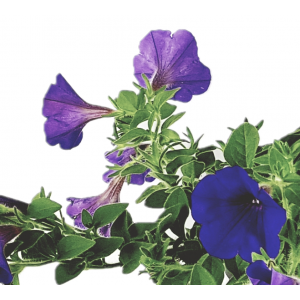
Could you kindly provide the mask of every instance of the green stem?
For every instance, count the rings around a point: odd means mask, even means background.
[[[48,261],[44,261],[40,262],[42,261],[37,262],[29,261],[27,262],[25,261],[20,262],[16,262],[8,265],[12,266],[17,265],[33,266],[39,266],[47,264],[53,262],[52,260],[46,260]]]
[[[156,142],[157,137],[160,126],[161,120],[160,116],[157,114],[156,115],[157,119],[156,117],[157,124],[156,125],[154,137],[153,142]]]

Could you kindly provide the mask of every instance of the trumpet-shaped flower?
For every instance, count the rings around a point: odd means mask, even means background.
[[[250,264],[246,271],[247,274],[249,278],[253,285],[300,285],[300,281],[296,279],[287,276],[278,272],[273,269],[270,270],[263,261],[255,261],[254,263]]]
[[[20,233],[22,229],[16,226],[10,225],[4,225],[0,227],[0,282],[6,284],[10,284],[13,278],[6,260],[4,253],[4,248],[6,244]],[[6,197],[4,196],[0,196],[0,213],[2,204],[6,207],[11,208],[15,207],[23,213],[26,214],[28,206],[28,204],[24,202]],[[12,214],[9,212],[5,214],[6,216]]]
[[[165,85],[170,89],[181,88],[175,95],[173,99],[183,102],[187,102],[191,100],[192,96],[202,94],[208,89],[211,79],[210,70],[200,62],[197,52],[197,45],[194,36],[189,32],[185,30],[179,30],[172,35],[170,31],[156,30],[158,31],[151,31],[140,43],[140,54],[134,57],[134,63],[135,75],[141,86],[146,87],[142,76],[143,72],[150,80],[153,90],[157,90]]]
[[[135,157],[136,153],[134,148],[126,148],[120,156],[118,156],[118,151],[114,151],[113,153],[106,155],[106,159],[111,163],[116,164],[120,166],[123,166],[132,160],[131,156]],[[140,185],[144,184],[145,181],[150,182],[154,181],[156,179],[152,177],[146,177],[147,175],[150,171],[150,169],[147,169],[144,173],[138,174],[132,174],[131,177],[130,183]],[[112,178],[108,176],[116,172],[116,170],[110,170],[103,174],[103,179],[105,182],[109,182]]]
[[[79,145],[83,136],[82,128],[90,121],[100,118],[104,115],[111,113],[113,110],[109,108],[89,104],[80,98],[60,73],[57,77],[57,82],[55,85],[51,85],[44,99],[43,114],[47,119],[45,126],[45,130],[47,142],[51,145],[55,145],[59,143],[62,149],[70,149]]]
[[[199,237],[204,247],[210,255],[225,259],[229,259],[235,257],[238,253],[244,261],[252,262],[251,255],[252,252],[260,252],[261,247],[266,251],[270,258],[274,258],[278,255],[280,244],[278,235],[286,220],[286,211],[274,201],[265,190],[259,188],[258,183],[249,177],[246,171],[236,165],[235,167],[228,167],[221,170],[217,171],[215,175],[209,175],[199,182],[192,194],[192,215],[196,222],[202,225]]]
[[[80,228],[86,229],[82,222],[82,210],[85,209],[93,216],[96,210],[100,207],[106,205],[120,202],[120,194],[125,178],[121,177],[115,177],[110,183],[106,191],[98,196],[83,198],[75,198],[71,197],[66,200],[71,201],[71,203],[67,209],[67,214],[75,220],[75,225]],[[101,227],[99,231],[102,236],[109,237],[110,235],[110,230],[111,224]]]
[[[6,244],[7,243],[19,234],[22,230],[21,228],[14,226],[10,225],[6,226],[0,226],[0,282],[6,284],[10,284],[13,279],[13,277],[11,273],[4,254],[4,248]]]

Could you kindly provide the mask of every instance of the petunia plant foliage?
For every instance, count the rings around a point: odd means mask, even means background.
[[[58,262],[55,273],[56,284],[64,284],[90,269],[121,268],[125,276],[143,264],[145,276],[158,285],[240,285],[244,284],[263,285],[299,285],[300,275],[300,128],[284,137],[275,137],[273,144],[260,145],[259,131],[264,122],[254,125],[246,119],[237,129],[232,129],[227,141],[218,140],[215,145],[205,146],[201,144],[201,132],[192,133],[188,127],[183,137],[172,129],[172,125],[184,117],[185,112],[176,112],[176,102],[205,101],[205,95],[199,96],[208,90],[211,79],[210,69],[200,62],[196,40],[192,34],[185,30],[180,30],[172,35],[170,31],[157,30],[149,32],[140,43],[140,53],[134,57],[134,74],[137,80],[132,91],[122,90],[115,99],[110,98],[112,108],[89,104],[80,98],[63,76],[58,74],[56,83],[51,85],[44,98],[43,114],[47,119],[45,123],[46,140],[51,146],[59,144],[62,149],[71,149],[80,145],[83,138],[83,129],[88,122],[104,117],[112,119],[111,149],[106,149],[106,158],[110,164],[107,170],[103,169],[103,179],[108,188],[97,196],[82,198],[68,197],[67,217],[74,219],[74,226],[67,225],[59,198],[54,200],[42,188],[29,204],[0,195],[0,282],[6,285],[19,285],[19,273],[26,267]],[[162,208],[163,212],[157,219],[147,223],[134,222],[130,214],[131,199],[120,199],[121,188],[125,183],[141,185],[148,181],[148,186],[135,202],[152,209]],[[115,263],[108,263],[105,258],[117,252]],[[191,215],[194,220],[194,226],[187,228],[186,220]],[[216,159],[216,152],[223,152],[224,160]]]

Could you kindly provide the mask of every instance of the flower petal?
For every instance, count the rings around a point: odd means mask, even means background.
[[[271,283],[272,271],[267,268],[266,264],[262,261],[255,261],[255,262],[249,265],[246,271],[246,273],[253,285],[270,285]]]
[[[5,284],[10,284],[13,279],[13,277],[11,273],[5,257],[4,254],[4,248],[7,242],[8,242],[18,235],[22,230],[21,228],[14,226],[8,225],[10,226],[0,226],[0,282],[4,283]]]
[[[235,257],[237,253],[246,261],[251,262],[251,252],[260,252],[260,247],[264,248],[270,257],[276,257],[280,246],[278,234],[285,222],[286,218],[285,210],[280,207],[264,190],[259,190],[258,184],[247,175],[246,171],[236,165],[235,167],[230,167],[217,171],[215,175],[208,175],[197,185],[192,194],[192,217],[199,223],[203,225],[200,231],[200,239],[203,245],[209,254],[224,259],[229,259]],[[253,204],[251,200],[259,199],[261,204]]]
[[[135,75],[141,85],[145,87],[144,81],[141,76],[143,72],[152,82],[152,87],[156,90],[167,84],[167,89],[173,89],[179,87],[183,90],[176,93],[173,99],[185,102],[190,101],[193,95],[203,94],[208,89],[211,79],[210,70],[200,62],[197,52],[197,45],[195,39],[191,33],[185,30],[179,30],[171,36],[171,31],[156,30],[158,31],[152,31],[140,42],[140,55],[135,56],[134,61]]]
[[[55,85],[51,85],[44,99],[43,115],[48,118],[45,124],[45,130],[47,141],[50,145],[55,145],[59,143],[63,149],[70,149],[79,145],[83,137],[82,130],[85,125],[90,121],[98,118],[113,111],[111,109],[94,105],[90,105],[80,98],[60,73],[57,77],[57,82]]]
[[[136,153],[134,148],[126,148],[120,156],[118,156],[119,151],[118,150],[113,152],[110,154],[105,156],[107,160],[111,163],[121,165],[119,166],[123,166],[127,163],[131,161],[130,155],[131,156],[136,156]]]

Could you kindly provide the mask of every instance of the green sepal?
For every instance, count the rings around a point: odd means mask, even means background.
[[[181,88],[176,88],[178,89],[169,90],[160,92],[159,94],[155,96],[154,102],[154,106],[159,109],[161,108],[166,101],[174,97],[175,93]]]
[[[93,219],[89,212],[87,210],[83,209],[82,212],[82,222],[85,227],[90,228],[92,225],[92,219]]]
[[[147,168],[148,167],[142,166],[144,165],[136,164],[138,165],[134,165],[127,168],[121,171],[120,175],[123,177],[128,176],[126,175],[137,174],[141,174],[145,172]]]

